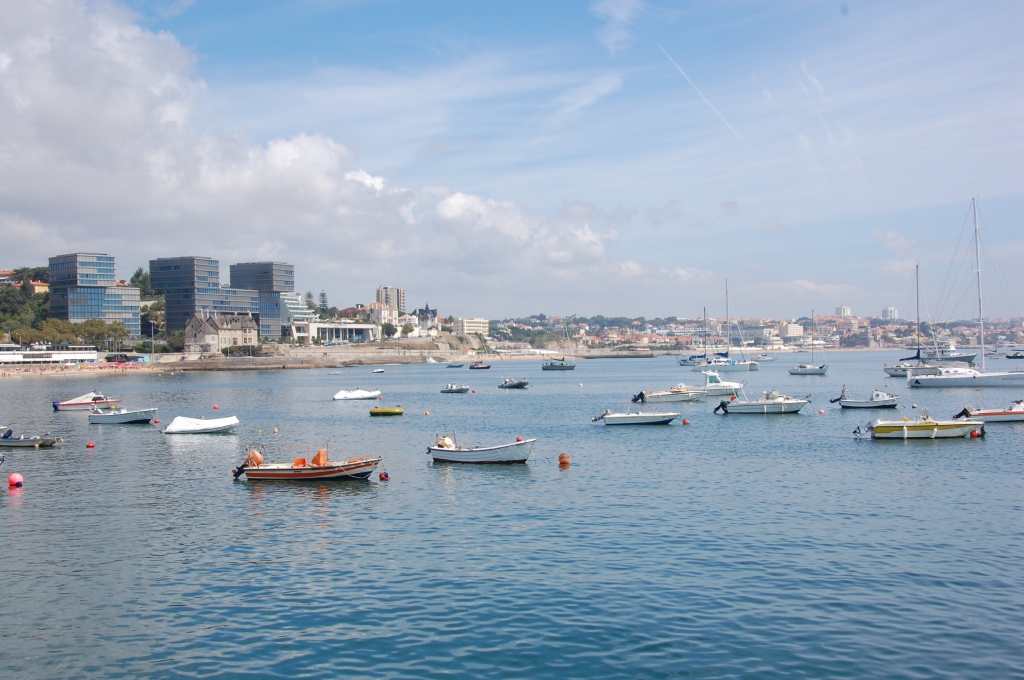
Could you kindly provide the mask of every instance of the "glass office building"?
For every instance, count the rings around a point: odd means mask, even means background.
[[[294,265],[281,262],[251,262],[230,265],[230,284],[232,288],[257,290],[259,294],[259,323],[261,336],[267,338],[278,338],[282,336],[282,327],[290,324],[287,307],[282,300],[282,293],[290,293],[294,291]]]
[[[151,260],[149,270],[152,290],[163,294],[165,298],[167,332],[183,331],[189,318],[198,313],[207,315],[211,314],[232,313],[248,314],[258,321],[260,312],[259,294],[256,290],[220,287],[219,278],[219,262],[210,258],[190,256],[186,257],[162,258]]]
[[[122,321],[132,337],[140,335],[139,308],[139,289],[131,286],[118,285],[115,278],[115,258],[105,254],[85,253],[74,253],[49,258],[50,317],[75,323],[95,318],[101,319],[108,323]]]

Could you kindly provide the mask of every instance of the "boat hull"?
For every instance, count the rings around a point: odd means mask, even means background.
[[[723,412],[727,414],[794,414],[799,412],[809,402],[802,400],[794,400],[785,402],[761,402],[757,401],[749,402],[734,401],[732,402],[723,402]]]
[[[542,364],[541,369],[547,371],[570,371],[575,369],[575,364],[552,364]]]
[[[751,361],[735,361],[737,362],[719,363],[695,364],[692,370],[696,372],[700,372],[708,370],[712,370],[716,372],[738,372],[759,371],[759,366],[757,362]]]
[[[88,421],[92,424],[118,424],[149,423],[156,416],[157,408],[129,411],[106,413],[91,413]]]
[[[429,446],[427,452],[435,462],[481,464],[501,464],[524,463],[532,456],[532,448],[537,439],[528,439],[520,442],[490,447],[462,448],[449,448]]]
[[[680,413],[659,413],[655,414],[649,413],[632,413],[622,414],[616,413],[603,416],[604,424],[610,426],[633,425],[666,425],[671,423],[675,419],[679,417]]]
[[[23,448],[36,448],[53,447],[60,439],[53,437],[28,437],[24,438],[18,438],[4,439],[0,438],[0,447]]]
[[[240,423],[236,416],[218,419],[204,420],[179,416],[174,418],[163,432],[167,434],[216,434],[229,433]]]
[[[960,438],[968,436],[974,430],[979,430],[985,424],[980,421],[963,421],[954,423],[950,421],[887,421],[875,420],[867,425],[872,438],[879,439],[933,439]]]
[[[448,388],[440,390],[441,393],[446,394],[457,394],[468,393],[470,388],[468,387],[459,387],[461,388],[448,389]]]
[[[356,390],[350,391],[341,390],[333,396],[333,400],[374,400],[382,394],[379,390],[371,391]]]
[[[382,407],[380,408],[376,408],[370,409],[370,416],[376,417],[399,416],[404,415],[404,409],[400,408]]]
[[[1024,372],[1002,372],[990,373],[972,372],[968,374],[941,372],[937,375],[920,375],[914,374],[907,377],[907,387],[964,387],[968,388],[987,387],[1024,387]]]
[[[258,467],[244,468],[244,474],[248,480],[259,481],[312,481],[354,479],[366,479],[377,467],[381,460],[380,456],[343,462],[328,462],[324,467],[294,467],[285,463],[279,464],[266,464]]]
[[[656,392],[652,393],[645,393],[643,401],[647,403],[691,402],[700,400],[705,394],[701,392]]]
[[[840,405],[842,408],[855,409],[869,409],[896,408],[898,405],[898,399],[887,399],[885,400],[840,400]]]
[[[827,366],[823,365],[821,366],[797,366],[789,368],[789,375],[820,375],[822,376],[827,375]]]
[[[101,395],[97,395],[90,399],[83,397],[65,402],[53,402],[52,405],[55,411],[86,410],[96,407],[120,403],[122,400],[118,398],[106,398]]]

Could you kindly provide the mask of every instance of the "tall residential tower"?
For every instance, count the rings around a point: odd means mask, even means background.
[[[185,329],[187,321],[195,314],[234,313],[249,314],[257,320],[260,312],[260,297],[256,290],[221,287],[219,281],[219,262],[210,258],[188,256],[186,257],[162,258],[151,260],[149,269],[152,289],[165,295],[167,332],[172,332]]]
[[[88,319],[98,318],[108,323],[121,320],[132,337],[140,335],[139,305],[140,299],[139,289],[131,286],[118,285],[115,278],[115,258],[106,254],[84,253],[73,253],[49,258],[50,314],[52,318],[78,323]]]

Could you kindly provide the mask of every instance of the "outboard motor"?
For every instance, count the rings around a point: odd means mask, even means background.
[[[236,469],[232,470],[232,473],[235,479],[238,479],[245,471],[245,462],[241,463]]]
[[[632,397],[632,403],[646,403],[645,394],[642,390],[641,392],[636,395]]]
[[[728,414],[728,408],[729,402],[723,399],[718,406],[713,410],[713,413],[717,413],[720,409],[724,414]]]
[[[13,429],[8,428],[3,435],[2,439],[11,439],[13,436]]]
[[[967,407],[965,407],[962,411],[953,416],[953,419],[958,419],[962,417],[970,417],[970,413]]]
[[[52,404],[54,411],[59,411],[59,404],[60,402],[56,400],[52,402]]]
[[[836,403],[842,400],[843,399],[843,395],[840,395],[839,397],[832,399],[830,399],[829,403]]]

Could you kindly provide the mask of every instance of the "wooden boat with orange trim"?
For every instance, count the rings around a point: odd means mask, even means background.
[[[308,463],[305,457],[297,457],[293,463],[264,463],[262,453],[253,447],[244,462],[232,471],[236,480],[244,473],[248,480],[297,481],[311,481],[349,479],[367,479],[381,461],[381,457],[362,457],[346,461],[329,461],[327,449],[319,450]]]

